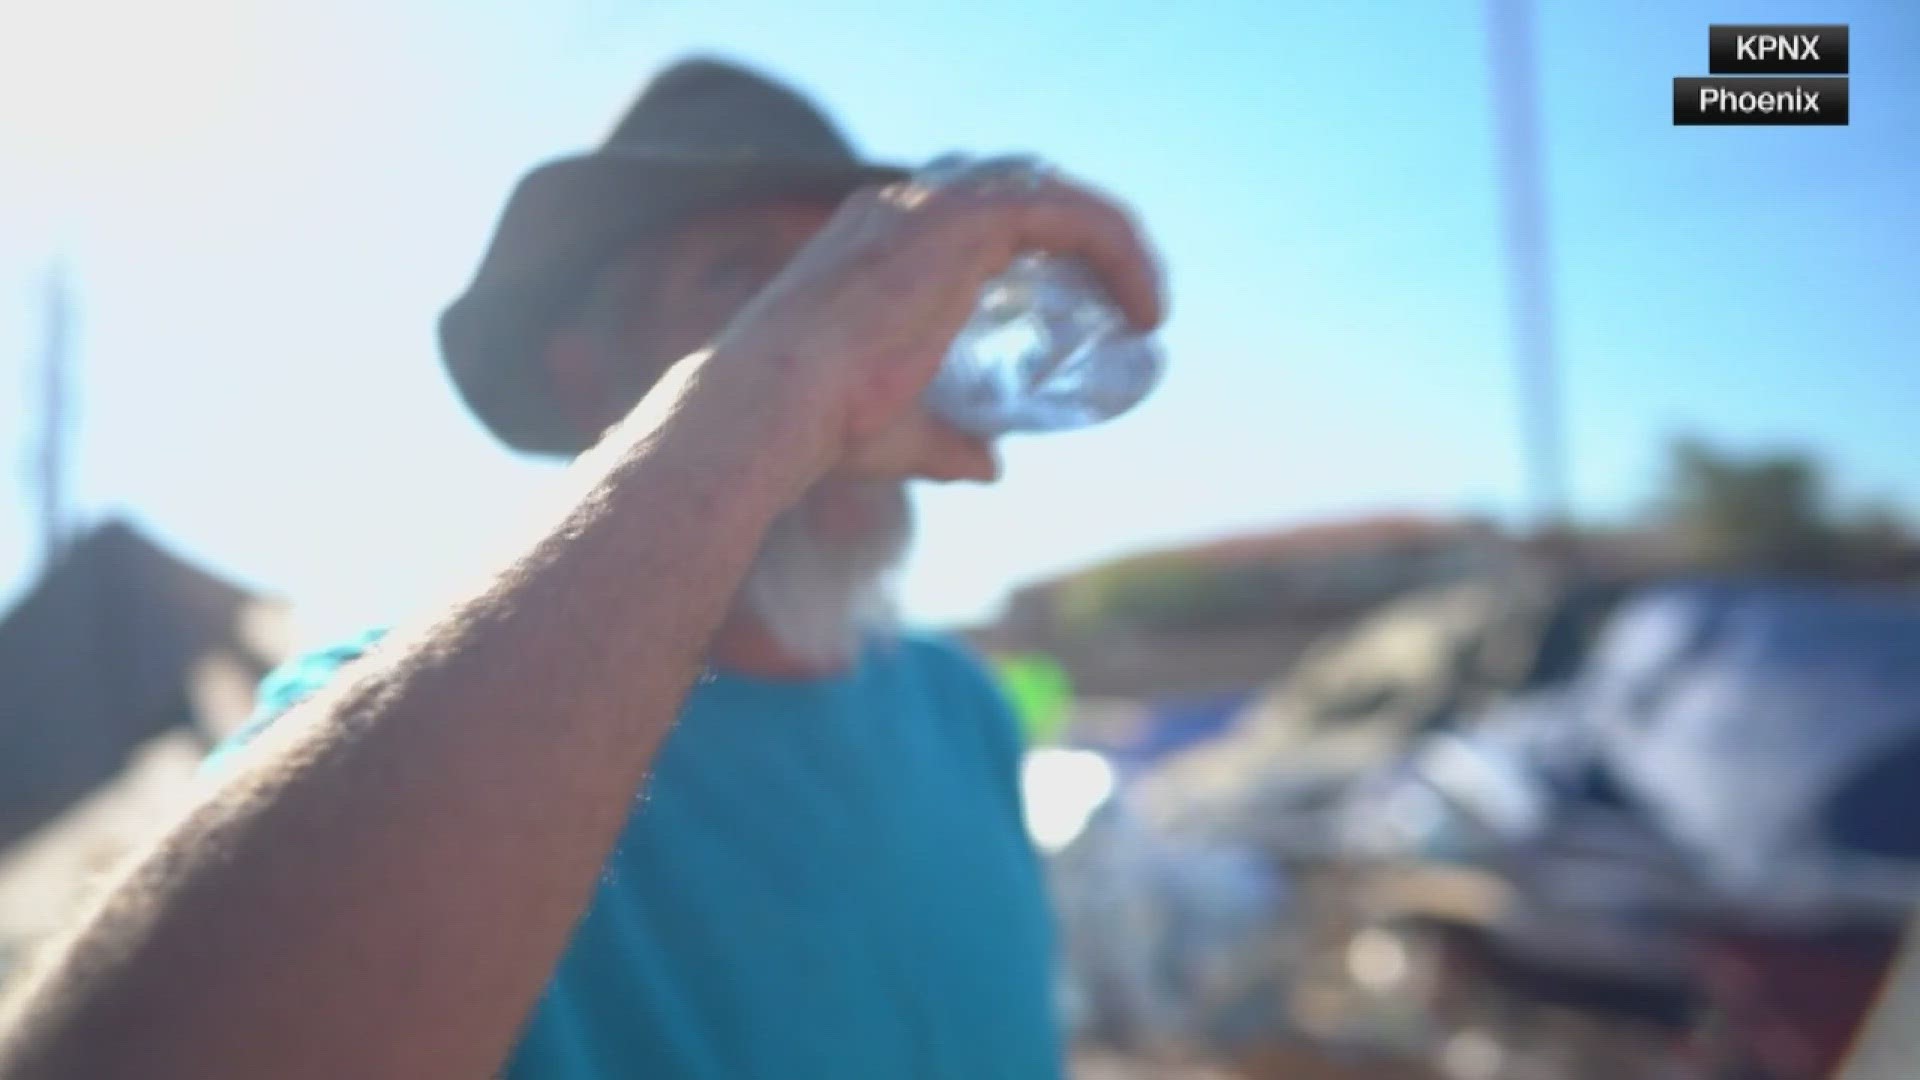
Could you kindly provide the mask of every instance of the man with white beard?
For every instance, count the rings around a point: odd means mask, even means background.
[[[888,638],[898,630],[889,576],[906,552],[911,536],[909,506],[903,485],[888,480],[850,481],[817,494],[773,522],[740,593],[742,609],[765,628],[771,638],[801,664],[829,671],[849,664],[863,640]],[[832,519],[859,514],[857,533],[837,536],[820,519]]]
[[[1087,261],[1137,328],[1156,325],[1162,304],[1156,265],[1123,210],[1073,182],[915,184],[900,170],[860,163],[822,115],[787,89],[720,62],[691,61],[655,79],[599,150],[536,168],[515,190],[473,284],[441,317],[441,349],[464,399],[498,437],[520,451],[569,456],[578,497],[520,556],[447,610],[304,659],[263,686],[258,720],[215,760],[208,796],[123,877],[0,1022],[0,1077],[285,1078],[1043,1078],[1061,1075],[1046,899],[1020,814],[1017,737],[1007,708],[977,665],[952,644],[895,628],[886,581],[908,544],[907,480],[993,480],[993,449],[931,420],[917,402],[987,282],[1022,251],[1049,250]]]

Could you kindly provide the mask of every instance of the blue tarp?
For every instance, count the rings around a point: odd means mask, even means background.
[[[1225,733],[1249,703],[1251,695],[1244,692],[1156,700],[1148,704],[1146,719],[1136,736],[1126,744],[1105,748],[1123,771],[1132,774],[1151,767],[1168,756]]]
[[[1861,854],[1920,850],[1920,603],[1908,596],[1772,583],[1710,583],[1658,588],[1626,604],[1605,632],[1581,681],[1576,707],[1596,739],[1601,756],[1623,784],[1679,840],[1704,858],[1713,877],[1742,890],[1770,890],[1815,866]],[[1897,775],[1902,760],[1914,768],[1910,776]]]

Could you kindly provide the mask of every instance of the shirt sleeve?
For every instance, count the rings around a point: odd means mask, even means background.
[[[345,641],[301,655],[283,664],[265,677],[257,690],[253,711],[246,722],[212,751],[200,767],[203,775],[216,774],[224,770],[238,752],[293,707],[328,684],[340,669],[365,654],[386,633],[385,628],[373,628]]]

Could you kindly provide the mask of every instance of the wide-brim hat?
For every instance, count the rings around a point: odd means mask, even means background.
[[[438,328],[443,359],[465,402],[496,436],[516,450],[562,455],[580,452],[590,440],[561,412],[540,359],[545,339],[581,296],[589,278],[635,238],[705,208],[790,198],[838,201],[861,186],[901,179],[906,169],[863,161],[820,109],[793,90],[759,74],[716,59],[679,62],[649,83],[604,142],[591,152],[547,162],[522,178],[510,196],[471,285],[442,314]]]

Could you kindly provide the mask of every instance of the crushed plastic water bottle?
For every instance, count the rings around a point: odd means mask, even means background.
[[[1164,368],[1163,352],[1151,337],[1134,332],[1095,275],[1077,260],[1031,252],[1016,259],[1006,272],[987,283],[974,316],[957,336],[924,399],[929,409],[961,431],[986,438],[1010,433],[1063,430],[1093,425],[1129,411],[1155,389]],[[1045,176],[1044,166],[1029,158],[1004,158],[981,162],[949,157],[934,162],[915,179],[938,186],[961,176],[1022,179]]]

